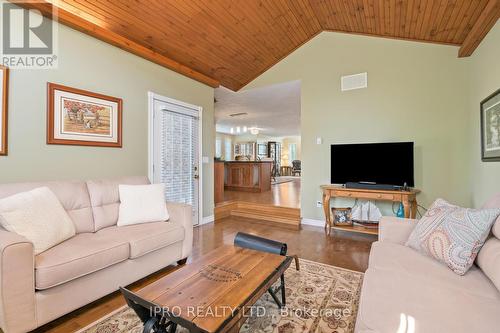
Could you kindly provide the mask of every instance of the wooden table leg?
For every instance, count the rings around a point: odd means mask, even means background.
[[[410,218],[410,212],[411,208],[410,203],[408,200],[408,198],[404,198],[403,201],[404,213],[404,217],[406,218]]]
[[[416,199],[414,199],[411,203],[411,213],[410,218],[415,219],[417,214],[418,206],[418,204]]]
[[[326,191],[326,194],[324,191],[323,196],[323,206],[325,217],[325,232],[327,232],[328,236],[331,232],[331,230],[330,201],[331,197],[329,191]],[[327,229],[328,227],[328,231]]]

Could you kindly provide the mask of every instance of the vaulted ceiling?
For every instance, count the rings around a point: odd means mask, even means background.
[[[221,85],[233,90],[238,90],[320,32],[325,30],[454,45],[460,46],[459,56],[469,56],[500,17],[500,0],[54,0],[45,2],[23,3],[24,7],[37,9],[47,16],[51,16],[53,5],[57,7],[57,15],[60,22],[213,87]]]

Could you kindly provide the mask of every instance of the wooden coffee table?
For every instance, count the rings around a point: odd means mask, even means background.
[[[177,324],[186,328],[191,332],[237,332],[246,319],[252,305],[265,293],[270,290],[271,294],[278,305],[284,306],[286,301],[284,290],[284,272],[290,265],[292,258],[228,245],[216,249],[189,264],[143,288],[135,294],[125,289],[121,289],[128,303],[135,311],[144,323],[144,332],[175,332]],[[271,286],[281,277],[281,302],[276,296],[276,290],[272,290]]]

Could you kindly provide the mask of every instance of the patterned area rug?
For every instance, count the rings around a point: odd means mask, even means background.
[[[320,333],[345,333],[354,331],[354,327],[363,277],[363,273],[347,270],[337,267],[300,259],[300,271],[296,271],[293,263],[285,273],[287,304],[286,310],[280,310],[267,292],[255,305],[257,309],[265,309],[265,311],[256,310],[254,315],[248,319],[242,327],[239,333],[297,333],[301,332]],[[138,333],[142,332],[142,324],[133,311],[127,307],[123,307],[78,332],[79,333],[123,333],[127,332]],[[184,333],[188,331],[181,328],[176,331]]]

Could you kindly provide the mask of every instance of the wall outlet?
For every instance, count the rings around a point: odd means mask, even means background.
[[[316,207],[319,208],[321,208],[323,206],[322,201],[318,200],[316,203]]]

